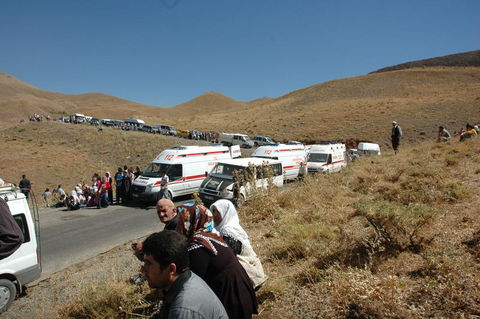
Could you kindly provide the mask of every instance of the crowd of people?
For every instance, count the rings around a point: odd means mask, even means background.
[[[50,114],[45,116],[40,114],[35,113],[30,116],[29,117],[29,121],[34,121],[39,122],[43,121],[44,117],[47,120],[51,120]]]
[[[170,199],[162,199],[157,202],[157,213],[161,222],[165,224],[163,231],[151,235],[142,243],[133,244],[134,253],[143,263],[140,275],[148,282],[149,286],[158,290],[163,297],[162,307],[150,318],[250,318],[257,313],[258,305],[255,292],[262,286],[267,279],[260,260],[255,253],[250,242],[248,235],[240,224],[238,214],[233,204],[227,200],[218,200],[209,209],[199,204],[189,203],[176,207]]]
[[[458,136],[460,143],[464,141],[480,134],[480,124],[474,125],[467,123],[465,127],[460,128],[459,130],[454,132],[454,136]],[[397,154],[400,145],[400,141],[403,135],[403,131],[396,121],[392,121],[391,138],[391,144],[395,154]],[[452,136],[445,126],[441,125],[438,127],[437,138],[437,142],[445,142],[451,140]]]
[[[142,173],[138,165],[135,170],[131,167],[129,168],[125,165],[123,169],[119,167],[114,177],[109,171],[102,176],[95,172],[91,179],[91,184],[88,184],[84,181],[75,185],[69,193],[64,190],[61,184],[51,190],[47,188],[41,193],[44,203],[47,207],[66,207],[71,210],[76,210],[82,207],[91,207],[104,208],[115,203],[118,204],[125,204],[132,199],[131,193],[133,181]],[[25,193],[24,189],[21,185],[26,185],[25,176],[21,176],[23,177],[20,183],[21,190]],[[113,191],[115,187],[115,198]],[[29,180],[28,184],[30,188]]]

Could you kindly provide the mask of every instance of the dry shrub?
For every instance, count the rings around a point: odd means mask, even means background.
[[[134,317],[130,314],[144,314],[152,311],[151,305],[146,302],[144,297],[149,290],[145,285],[141,286],[132,285],[126,282],[116,281],[108,281],[104,282],[94,283],[86,287],[77,297],[63,305],[59,310],[59,318],[87,319],[94,318],[125,318]]]
[[[411,293],[412,283],[409,279],[396,276],[377,276],[373,275],[369,272],[356,269],[351,269],[347,271],[333,271],[328,282],[323,282],[319,286],[322,295],[327,301],[325,307],[321,313],[324,318],[414,318],[419,317],[415,309],[410,306],[408,302],[408,297]]]
[[[354,216],[363,216],[371,225],[375,231],[375,237],[371,243],[372,247],[372,253],[379,252],[388,252],[388,250],[396,250],[400,251],[409,250],[417,251],[421,249],[424,242],[429,240],[421,235],[423,228],[431,223],[435,215],[435,210],[425,205],[420,204],[416,204],[408,206],[403,206],[387,201],[370,201],[366,200],[355,204],[356,210]]]

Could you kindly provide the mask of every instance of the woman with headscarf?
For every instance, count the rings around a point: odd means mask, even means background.
[[[187,236],[191,270],[205,281],[216,294],[224,306],[230,319],[246,319],[257,313],[257,302],[254,290],[251,282],[247,274],[232,251],[214,229],[213,217],[210,211],[204,207],[199,205],[194,204],[192,205],[184,205],[177,207],[179,218],[179,222],[176,231]]]
[[[224,199],[220,199],[211,205],[210,208],[214,219],[215,227],[225,241],[232,249],[237,256],[239,261],[249,276],[255,288],[257,289],[266,281],[267,277],[265,274],[260,260],[255,253],[249,239],[248,235],[240,224],[238,214],[235,207],[231,201]]]

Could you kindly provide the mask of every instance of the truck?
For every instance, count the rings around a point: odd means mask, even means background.
[[[5,200],[13,217],[23,234],[23,242],[20,247],[7,257],[0,260],[0,313],[5,312],[17,296],[22,294],[23,289],[25,285],[39,278],[41,274],[41,261],[39,223],[39,219],[38,210],[36,205],[32,205],[32,212],[30,209],[26,197],[13,184],[5,183],[0,178],[0,197]]]
[[[205,204],[209,204],[214,202],[219,199],[228,199],[238,206],[242,206],[245,201],[249,199],[258,190],[266,190],[271,185],[278,187],[283,187],[284,176],[282,167],[282,163],[278,160],[251,157],[249,158],[241,158],[219,161],[210,172],[207,178],[202,182],[199,192],[200,197]],[[242,174],[250,175],[254,179],[236,183],[235,177]]]
[[[242,148],[251,148],[254,146],[254,142],[252,141],[248,135],[236,133],[220,133],[219,136],[219,140],[221,144],[228,146],[234,145],[238,145]]]
[[[252,154],[251,157],[272,159],[281,161],[284,173],[285,181],[295,180],[303,172],[301,168],[305,164],[307,152],[303,144],[297,145],[273,144],[258,147]]]
[[[152,161],[138,178],[132,183],[132,198],[147,202],[157,201],[162,194],[160,189],[162,178],[161,172],[166,173],[169,178],[168,186],[168,197],[172,199],[178,196],[192,194],[198,191],[200,185],[217,162],[221,160],[236,158],[241,156],[240,146],[236,146],[228,147],[219,145],[217,146],[177,146],[164,150]]]
[[[307,155],[306,164],[303,169],[303,174],[308,174],[320,172],[321,173],[328,173],[340,171],[347,164],[346,157],[346,149],[345,144],[333,142],[325,142],[327,143],[308,145],[307,147],[309,150]]]

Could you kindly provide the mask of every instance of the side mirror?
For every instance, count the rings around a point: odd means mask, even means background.
[[[209,176],[208,175],[208,172],[206,170],[205,172],[205,177]]]

